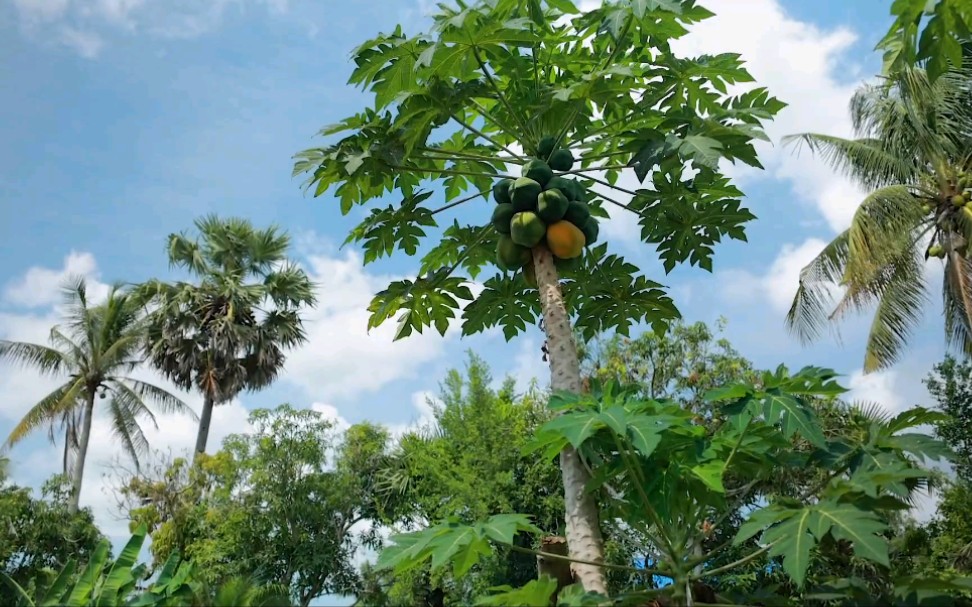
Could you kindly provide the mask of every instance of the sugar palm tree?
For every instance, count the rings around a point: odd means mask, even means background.
[[[139,314],[139,307],[131,295],[113,287],[104,303],[94,306],[90,304],[84,279],[74,279],[66,287],[67,314],[63,328],[56,326],[50,332],[51,346],[0,340],[0,360],[5,359],[31,367],[45,374],[66,378],[63,383],[33,406],[9,434],[4,447],[11,447],[42,426],[60,420],[79,425],[77,448],[71,472],[72,493],[68,508],[73,512],[77,510],[96,399],[108,399],[106,406],[114,434],[138,466],[138,457],[147,452],[149,445],[139,422],[145,418],[155,425],[155,417],[145,400],[151,401],[166,413],[184,413],[195,417],[195,413],[178,397],[155,385],[128,376],[140,363],[139,354],[143,337],[144,323]]]
[[[787,325],[805,341],[815,339],[828,322],[840,320],[849,310],[874,310],[865,352],[864,369],[867,373],[887,367],[896,361],[921,317],[929,295],[924,269],[929,258],[943,258],[945,272],[943,289],[946,341],[972,354],[972,266],[968,244],[972,239],[972,207],[966,206],[972,194],[972,63],[962,68],[950,71],[931,84],[922,68],[906,68],[879,84],[863,86],[853,97],[850,108],[856,139],[809,133],[788,137],[804,143],[871,192],[857,208],[849,228],[841,233],[801,272],[799,286],[787,318]]]
[[[306,338],[299,312],[302,307],[315,305],[313,286],[305,271],[287,261],[286,254],[291,239],[275,227],[259,230],[243,219],[222,219],[211,215],[195,221],[200,237],[191,238],[185,234],[170,234],[168,252],[170,265],[187,270],[199,281],[167,283],[152,279],[137,288],[145,305],[151,306],[148,346],[149,355],[154,365],[165,375],[186,389],[197,388],[205,398],[194,452],[205,452],[214,406],[227,402],[244,390],[260,390],[275,380],[285,361],[284,350],[305,342]]]

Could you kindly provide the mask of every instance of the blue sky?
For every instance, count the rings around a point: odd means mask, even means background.
[[[367,334],[365,305],[390,277],[414,272],[418,262],[406,257],[362,268],[357,251],[336,248],[356,218],[341,216],[332,197],[306,197],[290,174],[293,154],[318,143],[316,130],[357,110],[367,99],[346,84],[352,47],[400,22],[409,33],[421,30],[430,1],[362,0],[344,3],[292,0],[15,0],[0,4],[0,230],[0,338],[42,341],[56,317],[57,282],[68,272],[85,272],[96,284],[170,276],[163,249],[167,233],[189,228],[196,217],[209,212],[246,216],[258,224],[277,222],[295,236],[296,254],[321,284],[321,306],[309,317],[310,344],[292,356],[287,372],[275,387],[217,410],[211,451],[225,434],[245,429],[244,410],[286,402],[316,408],[351,423],[368,418],[401,427],[429,415],[423,401],[450,368],[462,364],[464,350],[473,348],[493,366],[494,374],[547,380],[536,329],[508,344],[495,332],[468,339],[428,335],[392,344],[390,324]],[[849,220],[861,192],[822,163],[778,144],[779,137],[806,129],[848,136],[847,103],[855,87],[878,70],[879,58],[871,49],[888,24],[889,1],[711,0],[701,2],[718,14],[676,45],[679,54],[740,51],[760,85],[790,104],[769,131],[775,143],[760,150],[767,171],[732,168],[758,220],[748,226],[750,243],[731,242],[718,247],[713,275],[687,266],[664,277],[653,249],[637,242],[631,218],[617,217],[602,229],[614,249],[640,264],[651,277],[669,286],[686,319],[711,322],[722,315],[729,319],[728,336],[744,354],[763,366],[816,364],[838,369],[855,397],[878,401],[894,411],[926,399],[920,380],[944,353],[938,282],[925,319],[906,358],[890,372],[860,376],[866,317],[842,325],[843,346],[831,338],[806,348],[785,333],[782,321],[800,269]],[[5,433],[51,384],[19,369],[0,368],[0,433]],[[83,498],[114,531],[101,465],[114,455],[104,424],[96,419],[94,448]],[[14,479],[35,485],[58,467],[59,457],[40,435],[14,450]],[[191,421],[165,418],[152,436],[154,448],[189,449],[195,431]],[[929,281],[940,281],[941,268],[929,265]]]

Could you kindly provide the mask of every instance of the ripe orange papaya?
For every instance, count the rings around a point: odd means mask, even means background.
[[[546,236],[547,245],[554,256],[563,259],[571,259],[580,256],[586,243],[585,236],[581,230],[570,222],[565,220],[561,220],[548,226]]]

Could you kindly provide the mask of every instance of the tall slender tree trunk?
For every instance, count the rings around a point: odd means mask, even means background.
[[[579,362],[571,325],[566,311],[552,254],[545,246],[533,248],[533,257],[547,342],[551,374],[551,389],[580,393],[582,388]],[[597,506],[593,498],[585,489],[590,477],[575,449],[569,446],[559,455],[564,488],[568,553],[571,558],[594,562],[603,562],[604,554],[603,539],[600,532]],[[572,563],[573,573],[586,591],[598,592],[607,595],[607,586],[603,568],[595,565]]]
[[[71,514],[76,513],[79,508],[80,492],[82,484],[86,455],[90,437],[95,399],[95,390],[92,389],[87,391],[83,414],[82,425],[79,447],[75,458],[72,482],[72,491],[68,509]]]
[[[194,463],[199,453],[205,453],[209,433],[214,404],[214,400],[211,395],[207,393],[204,397],[204,402],[198,430],[194,456]]]

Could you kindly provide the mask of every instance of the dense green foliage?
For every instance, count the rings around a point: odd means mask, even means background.
[[[386,502],[376,489],[377,472],[385,465],[387,436],[384,430],[367,424],[350,427],[341,437],[318,412],[283,405],[273,410],[256,410],[251,413],[252,432],[226,437],[221,449],[212,456],[201,456],[194,467],[179,458],[157,478],[132,478],[123,489],[131,505],[132,524],[145,524],[153,534],[152,557],[158,567],[174,553],[182,554],[199,568],[198,577],[211,585],[235,576],[286,587],[296,604],[303,605],[324,593],[354,593],[358,578],[353,566],[354,551],[361,545],[374,545],[374,536],[358,529],[363,521],[381,521],[386,515]]]
[[[21,487],[6,482],[0,473],[0,537],[0,571],[20,585],[29,586],[34,579],[47,577],[49,571],[56,571],[70,559],[87,560],[92,554],[103,537],[94,523],[89,509],[82,509],[73,513],[69,511],[70,485],[65,478],[56,476],[46,482],[38,499],[29,488]],[[0,584],[0,604],[11,605],[16,601],[9,586]]]
[[[451,517],[469,523],[493,515],[511,511],[527,512],[553,530],[563,523],[563,493],[558,466],[521,452],[535,431],[548,417],[542,404],[543,396],[536,388],[521,396],[515,395],[513,381],[508,379],[496,390],[490,372],[482,360],[471,353],[465,376],[453,369],[441,386],[434,426],[405,434],[399,441],[382,481],[385,490],[401,495],[401,508],[397,515],[407,521],[433,521]],[[387,592],[389,601],[402,605],[419,604],[429,591],[438,587],[450,604],[467,604],[489,586],[504,583],[524,584],[537,575],[534,557],[502,550],[477,568],[477,575],[457,580],[451,576],[429,575],[427,571],[396,579]],[[520,545],[532,546],[532,540],[525,535],[516,539]]]
[[[972,363],[947,357],[945,361],[935,366],[931,374],[925,381],[928,391],[937,402],[939,408],[950,417],[939,422],[936,428],[936,434],[958,454],[955,463],[957,477],[966,483],[972,483]]]

